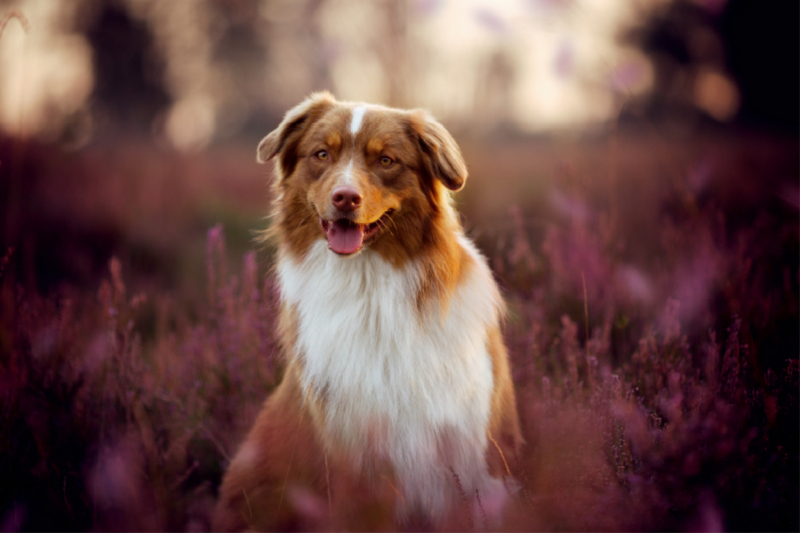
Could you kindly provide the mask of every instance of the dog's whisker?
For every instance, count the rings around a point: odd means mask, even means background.
[[[313,213],[310,213],[300,221],[297,225],[298,228],[302,227],[306,222],[307,221],[313,217],[315,213],[311,212]]]

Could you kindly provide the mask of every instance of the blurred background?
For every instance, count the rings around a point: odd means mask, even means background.
[[[206,530],[223,470],[281,373],[274,334],[276,292],[269,275],[273,251],[256,244],[255,234],[269,225],[271,165],[255,164],[256,145],[308,93],[326,88],[338,98],[429,110],[455,135],[471,173],[465,188],[454,196],[466,230],[488,258],[509,305],[506,333],[527,447],[517,477],[528,517],[516,517],[509,527],[544,530],[798,530],[800,201],[800,2],[783,0],[0,0],[0,481],[0,530]],[[332,529],[326,503],[301,491],[289,495],[309,520],[291,527]],[[393,529],[390,515],[379,510],[354,529]]]
[[[521,135],[559,130],[595,128],[623,118],[749,123],[793,131],[797,128],[797,5],[787,1],[764,7],[746,0],[623,0],[611,3],[594,0],[445,1],[266,0],[262,1],[208,0],[168,3],[147,0],[3,1],[4,16],[21,15],[2,36],[0,123],[6,133],[40,138],[78,148],[112,138],[136,134],[184,150],[198,150],[232,139],[257,137],[304,95],[324,87],[343,99],[380,102],[399,107],[426,107],[455,130],[476,133],[514,132]]]
[[[765,5],[751,0],[510,0],[503,1],[211,0],[164,2],[149,0],[3,0],[0,4],[0,160],[3,249],[14,248],[15,273],[44,288],[63,280],[91,284],[112,253],[136,270],[169,277],[170,285],[188,278],[206,227],[222,221],[231,233],[237,254],[250,245],[248,231],[260,228],[268,204],[266,171],[253,164],[253,146],[278,123],[284,112],[314,90],[329,89],[339,98],[429,109],[458,137],[470,165],[472,183],[459,198],[468,219],[488,232],[503,224],[513,203],[534,219],[565,205],[551,195],[553,180],[568,173],[605,192],[599,198],[648,215],[646,189],[693,168],[695,193],[711,190],[723,167],[741,168],[741,145],[768,167],[735,183],[725,175],[727,196],[780,195],[797,205],[798,57],[798,5],[790,0]],[[633,169],[652,163],[643,173]]]

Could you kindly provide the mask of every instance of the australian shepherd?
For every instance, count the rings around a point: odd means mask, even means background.
[[[462,188],[468,174],[458,146],[444,127],[424,111],[342,102],[323,92],[314,94],[287,113],[281,124],[261,141],[256,152],[260,163],[276,158],[272,234],[278,248],[276,269],[281,301],[279,336],[287,364],[281,383],[267,401],[223,479],[214,527],[225,530],[299,527],[303,512],[323,512],[335,524],[345,524],[378,500],[397,524],[419,519],[433,527],[452,523],[453,517],[498,515],[512,487],[510,466],[522,441],[508,359],[501,332],[502,298],[485,259],[464,234],[449,194]]]

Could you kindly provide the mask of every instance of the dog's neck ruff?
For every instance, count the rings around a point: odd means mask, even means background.
[[[369,248],[352,257],[341,257],[328,250],[324,240],[317,241],[300,260],[288,253],[282,253],[277,266],[283,304],[293,311],[297,320],[296,343],[292,354],[301,365],[304,394],[313,386],[311,393],[325,405],[316,423],[322,424],[324,447],[344,453],[359,467],[368,471],[373,464],[389,464],[400,484],[404,502],[436,514],[445,512],[460,489],[452,476],[455,472],[464,491],[488,490],[495,481],[488,476],[484,458],[493,384],[491,360],[487,350],[487,327],[497,323],[501,304],[500,296],[485,261],[467,238],[459,233],[458,242],[472,260],[447,304],[424,315],[418,308],[416,297],[425,271],[413,260],[398,269]]]

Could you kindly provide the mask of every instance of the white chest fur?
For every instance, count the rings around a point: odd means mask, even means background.
[[[486,348],[488,326],[498,321],[500,302],[498,291],[484,260],[465,237],[458,236],[462,246],[473,258],[475,263],[460,282],[444,316],[436,311],[424,319],[417,310],[416,295],[420,280],[420,269],[412,263],[399,270],[368,249],[354,257],[340,257],[328,250],[325,241],[317,241],[301,263],[284,256],[278,262],[278,272],[283,302],[295,308],[298,320],[296,353],[302,360],[304,389],[310,386],[325,399],[324,445],[346,451],[356,463],[369,454],[392,465],[406,502],[435,513],[444,511],[459,491],[452,472],[456,473],[464,491],[484,490],[493,482],[487,473],[484,457],[493,383],[491,360]]]

